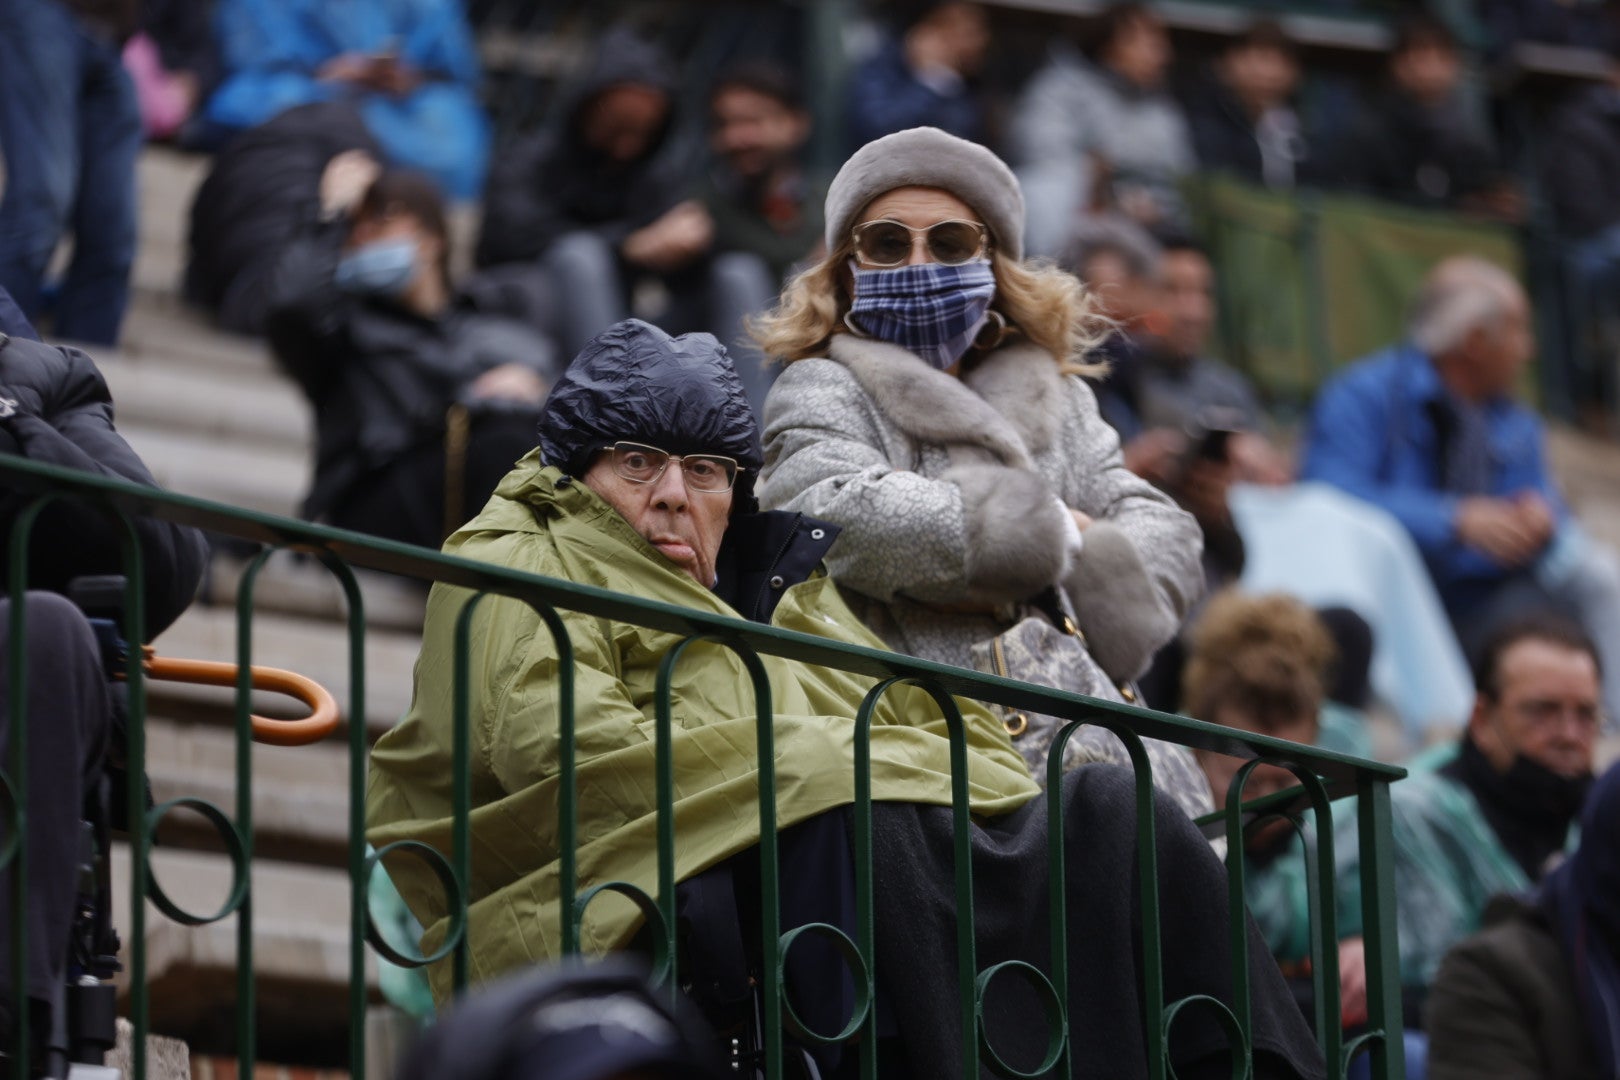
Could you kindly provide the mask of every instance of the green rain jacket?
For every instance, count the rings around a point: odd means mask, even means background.
[[[481,602],[471,626],[471,790],[470,977],[475,981],[560,955],[557,652],[541,620],[523,602],[492,596]],[[677,636],[562,611],[575,656],[579,885],[626,880],[656,895],[654,697],[658,665]],[[557,484],[561,474],[533,453],[508,474],[482,512],[447,541],[446,553],[718,614],[737,613],[666,559],[605,502],[580,483]],[[699,643],[685,653],[674,682],[675,873],[679,881],[756,844],[759,838],[755,721],[750,679],[736,655],[721,646]],[[430,596],[411,709],[373,749],[368,800],[368,837],[376,847],[411,838],[451,852],[451,736],[454,628],[468,591],[436,584]],[[778,825],[782,828],[853,801],[854,714],[875,680],[762,655],[773,695]],[[946,725],[930,697],[900,686],[884,698],[872,731],[872,780],[875,799],[949,805],[951,776]],[[964,701],[972,810],[981,816],[1007,814],[1039,792],[1002,727],[985,709]],[[788,589],[771,619],[779,627],[876,648],[884,647],[851,613],[825,574]],[[423,948],[436,948],[448,929],[448,902],[434,873],[419,859],[390,861],[399,890],[426,930]],[[595,899],[582,916],[581,948],[594,953],[625,946],[642,920],[632,902],[610,892]],[[430,972],[436,997],[446,999],[451,975],[443,962]]]

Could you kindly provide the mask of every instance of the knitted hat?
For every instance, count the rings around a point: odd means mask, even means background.
[[[900,187],[919,186],[944,189],[972,207],[988,227],[996,247],[1014,260],[1021,259],[1025,212],[1023,196],[1018,181],[1007,165],[989,149],[932,127],[916,127],[873,140],[855,152],[837,173],[829,188],[825,205],[827,250],[835,250],[856,223],[856,217],[872,199]]]

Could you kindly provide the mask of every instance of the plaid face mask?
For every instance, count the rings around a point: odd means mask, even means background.
[[[980,259],[954,266],[926,263],[890,269],[862,269],[854,266],[854,300],[845,321],[854,332],[905,348],[940,370],[950,369],[971,346],[989,317],[989,307],[995,295],[995,281],[990,260]]]

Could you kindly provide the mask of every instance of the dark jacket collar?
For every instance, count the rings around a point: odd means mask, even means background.
[[[793,511],[771,511],[737,516],[729,525],[717,559],[716,595],[748,619],[769,624],[775,607],[787,588],[807,580],[820,565],[840,531],[840,527]]]

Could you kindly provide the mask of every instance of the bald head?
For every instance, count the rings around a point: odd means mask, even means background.
[[[1528,299],[1518,281],[1500,266],[1475,256],[1456,256],[1442,261],[1429,273],[1414,305],[1410,322],[1410,336],[1417,347],[1430,357],[1449,388],[1463,398],[1478,400],[1509,394],[1533,350]]]

